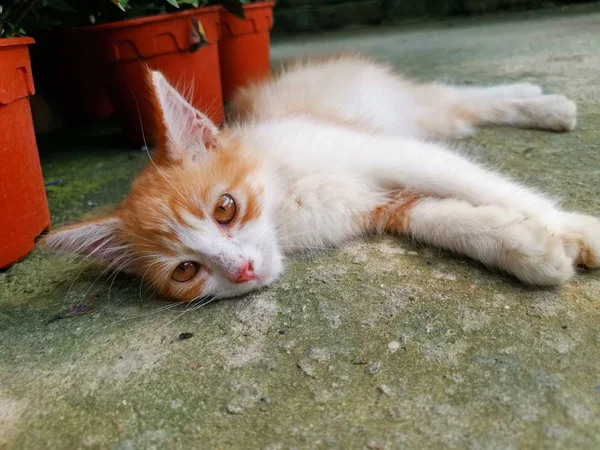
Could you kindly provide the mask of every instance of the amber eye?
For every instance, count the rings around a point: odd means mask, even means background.
[[[220,196],[215,205],[214,214],[216,221],[220,224],[224,225],[228,224],[232,221],[235,216],[236,212],[236,204],[232,196],[225,194]]]
[[[199,269],[200,265],[195,262],[187,261],[189,262],[184,262],[178,265],[176,269],[172,273],[171,278],[178,282],[187,282],[191,280],[197,273]]]

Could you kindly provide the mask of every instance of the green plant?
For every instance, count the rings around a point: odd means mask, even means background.
[[[66,17],[63,17],[62,23],[67,26],[78,26],[110,22],[134,18],[165,13],[187,7],[198,7],[206,4],[207,0],[89,0],[82,4],[75,5],[77,0],[69,0],[75,6],[77,14]]]
[[[207,3],[207,0],[160,0],[156,1],[128,0],[111,0],[127,17],[137,17],[168,12],[170,7],[178,9],[185,7],[198,7]]]
[[[0,38],[20,36],[24,36],[27,30],[45,30],[60,26],[78,26],[117,21],[132,18],[165,13],[183,8],[198,7],[206,5],[221,5],[231,13],[244,19],[243,5],[255,2],[251,0],[89,0],[85,1],[77,0],[13,0],[7,4],[0,5]]]
[[[59,24],[45,15],[45,11],[53,11],[54,15],[68,14],[76,11],[67,0],[13,0],[7,4],[0,5],[0,38],[5,38],[26,35],[26,27],[33,26],[36,28],[47,28]]]

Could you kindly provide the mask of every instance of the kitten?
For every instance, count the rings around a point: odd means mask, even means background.
[[[347,56],[296,64],[271,81],[240,90],[233,105],[237,121],[221,130],[191,106],[157,71],[150,74],[165,131],[151,164],[136,178],[128,198],[108,217],[61,228],[47,237],[46,244],[52,249],[92,256],[105,261],[113,268],[138,275],[155,287],[162,296],[179,301],[190,301],[200,297],[232,297],[260,288],[274,281],[284,269],[284,257],[291,253],[340,245],[354,237],[371,233],[393,233],[461,254],[512,274],[525,283],[536,285],[559,285],[574,275],[574,266],[598,267],[600,263],[600,222],[595,218],[561,211],[553,201],[428,140],[458,138],[471,134],[478,126],[503,125],[561,131],[571,130],[576,124],[576,105],[562,95],[544,95],[539,87],[531,84],[512,84],[489,87],[461,87],[438,84],[420,84],[401,78],[388,67],[358,56]]]

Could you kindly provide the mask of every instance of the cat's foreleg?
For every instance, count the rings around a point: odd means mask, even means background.
[[[524,282],[535,285],[559,285],[572,276],[574,272],[572,259],[566,254],[561,238],[548,232],[546,227],[516,211],[496,206],[475,206],[464,201],[452,199],[418,198],[412,194],[404,195],[373,211],[371,215],[374,227],[380,230],[409,236],[423,243],[455,252],[479,261],[490,267],[499,268],[515,276]]]
[[[408,139],[395,138],[381,140],[372,146],[370,152],[361,157],[359,164],[362,170],[368,170],[369,175],[387,188],[396,189],[407,189],[425,196],[462,200],[473,206],[498,206],[503,211],[514,211],[526,219],[542,225],[548,233],[560,239],[573,264],[580,264],[590,267],[600,267],[600,220],[589,216],[567,213],[561,210],[552,200],[497,173],[486,169],[457,154],[437,145],[424,143]]]

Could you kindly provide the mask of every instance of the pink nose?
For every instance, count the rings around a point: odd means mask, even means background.
[[[237,283],[249,281],[257,279],[256,278],[256,274],[255,274],[253,266],[251,262],[248,262],[244,267],[235,281]]]

